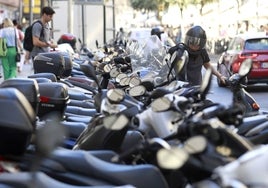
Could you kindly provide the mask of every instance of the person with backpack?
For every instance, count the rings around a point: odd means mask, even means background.
[[[16,48],[22,48],[22,47],[19,42],[19,36],[18,32],[14,27],[12,20],[8,18],[5,18],[3,21],[3,27],[0,31],[0,36],[1,38],[5,38],[7,42],[7,51],[6,56],[1,57],[2,64],[4,77],[4,80],[11,78],[15,78],[17,75],[17,66],[15,57],[16,55]]]
[[[53,14],[54,16],[55,12],[51,7],[47,6],[45,7],[43,7],[41,11],[41,16],[40,20],[35,21],[32,25],[31,29],[32,39],[32,45],[33,45],[32,49],[25,49],[28,50],[30,52],[30,56],[33,60],[34,58],[34,57],[40,53],[45,52],[49,52],[52,47],[53,49],[57,47],[57,46],[56,42],[55,45],[51,40],[51,31],[49,26],[49,22],[53,19]],[[26,32],[28,31],[25,31],[24,47],[26,43],[27,44],[31,44],[30,43],[26,37],[27,33]]]

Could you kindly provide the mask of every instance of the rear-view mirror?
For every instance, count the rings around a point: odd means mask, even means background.
[[[212,69],[210,68],[208,68],[208,70],[207,68],[204,76],[200,87],[200,91],[201,99],[204,99],[206,96],[210,88],[211,82],[212,73]]]
[[[166,97],[161,97],[156,99],[151,103],[151,107],[154,112],[160,112],[168,110],[172,105],[172,102]]]
[[[120,73],[118,69],[115,67],[113,67],[110,71],[110,77],[112,78],[116,78],[116,75],[117,77],[119,73]]]
[[[120,130],[127,126],[127,125],[129,122],[129,120],[125,115],[121,114],[115,114],[113,115],[112,115],[104,117],[103,122],[104,127],[111,130]]]
[[[185,64],[188,60],[188,54],[186,50],[182,51],[182,50],[178,51],[175,51],[172,56],[174,56],[174,60],[171,62],[176,61],[173,63],[175,63],[174,67],[175,67],[176,74],[179,74],[182,70]]]
[[[108,90],[106,95],[109,100],[109,101],[117,103],[122,101],[123,100],[125,96],[125,92],[121,89],[115,88],[117,89],[112,89]]]
[[[117,83],[120,83],[120,80],[125,77],[128,77],[127,74],[123,73],[119,73],[116,77],[116,79],[115,79]]]
[[[190,154],[194,154],[203,152],[206,149],[207,145],[207,141],[205,137],[203,136],[195,136],[193,137],[192,137],[185,141],[184,145],[184,149]]]
[[[113,68],[114,67],[110,64],[106,64],[103,68],[104,72],[109,73]]]
[[[141,96],[145,94],[146,92],[146,88],[145,87],[141,85],[136,85],[138,86],[135,86],[129,89],[129,91],[128,91],[130,96],[135,97]]]
[[[120,80],[119,85],[122,86],[128,86],[130,82],[130,78],[128,77],[124,77]]]
[[[164,169],[175,170],[180,168],[185,164],[189,157],[188,153],[181,148],[177,147],[171,147],[171,149],[161,148],[157,153],[157,161],[160,167]]]
[[[136,77],[132,77],[129,82],[129,86],[132,87],[136,86],[141,84],[141,82],[140,78]]]
[[[243,77],[247,75],[251,70],[252,66],[252,59],[245,59],[241,64],[239,70],[239,72],[238,72],[241,77]]]

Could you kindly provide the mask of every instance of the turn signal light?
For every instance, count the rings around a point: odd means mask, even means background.
[[[253,103],[252,105],[253,109],[258,110],[259,110],[260,107],[259,106],[257,103]]]

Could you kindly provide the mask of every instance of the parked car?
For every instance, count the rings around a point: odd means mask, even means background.
[[[249,34],[239,34],[232,38],[226,50],[222,54],[219,59],[217,63],[217,70],[223,75],[228,78],[234,73],[237,73],[241,64],[245,58],[250,58],[253,60],[253,64],[251,72],[248,76],[247,81],[248,84],[263,83],[268,83],[268,36],[265,35],[265,33],[253,33]],[[218,80],[218,85],[221,87],[226,86]]]

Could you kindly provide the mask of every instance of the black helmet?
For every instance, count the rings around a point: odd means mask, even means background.
[[[157,35],[160,40],[161,40],[161,34],[165,32],[164,31],[162,27],[155,27],[151,29],[151,35]]]
[[[205,47],[207,38],[206,35],[206,33],[204,29],[200,26],[194,26],[192,27],[187,31],[185,39],[185,43],[188,48],[190,46],[188,45],[199,46],[199,50],[203,49]]]

